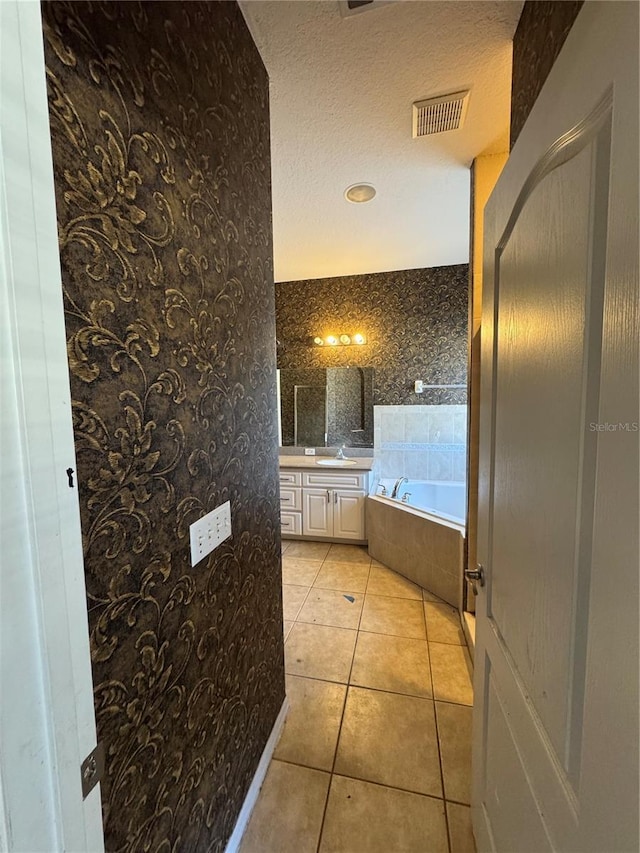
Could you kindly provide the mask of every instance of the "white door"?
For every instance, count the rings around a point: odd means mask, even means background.
[[[365,540],[365,503],[366,493],[362,491],[345,491],[333,490],[333,507],[334,511],[333,534],[334,538],[342,538],[356,540]]]
[[[333,507],[330,501],[331,495],[330,490],[305,488],[303,492],[303,535],[308,536],[314,535],[316,536],[329,537],[333,536]]]
[[[485,212],[484,283],[482,330],[481,467],[478,558],[487,577],[477,601],[472,819],[479,849],[511,853],[554,851],[598,853],[638,850],[638,110],[638,3],[585,3],[504,170]]]
[[[0,849],[4,851],[101,851],[103,846],[99,785],[82,801],[80,764],[96,743],[87,615],[77,490],[69,487],[66,468],[76,469],[75,463],[46,90],[40,3],[0,1],[0,642]]]

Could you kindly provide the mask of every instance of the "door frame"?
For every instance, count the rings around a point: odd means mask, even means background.
[[[0,7],[0,286],[1,456],[0,483],[2,550],[0,569],[0,688],[3,698],[0,719],[0,848],[10,850],[103,851],[104,847],[99,785],[82,800],[80,764],[96,744],[96,735],[84,571],[61,280],[41,15],[38,1],[2,0]],[[69,484],[66,469],[73,468],[73,488]]]

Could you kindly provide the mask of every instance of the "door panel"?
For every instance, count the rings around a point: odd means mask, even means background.
[[[338,538],[344,538],[360,540],[365,540],[365,503],[366,493],[362,491],[336,491],[334,493],[334,526],[333,537]]]
[[[494,478],[492,589],[490,614],[513,661],[562,766],[568,769],[570,698],[575,666],[573,616],[580,574],[577,560],[583,525],[593,524],[593,518],[581,517],[578,485],[586,432],[583,372],[586,351],[592,342],[584,335],[589,261],[592,250],[591,203],[595,152],[593,143],[545,177],[524,204],[496,265],[496,285],[499,297],[496,351],[496,405],[495,442],[497,448]],[[575,650],[581,662],[584,657],[584,647]]]
[[[494,834],[493,840],[496,850],[524,853],[544,853],[553,849],[542,824],[538,818],[538,808],[526,778],[526,771],[516,745],[516,738],[500,699],[500,691],[494,679],[490,677],[487,701],[486,765],[487,789],[484,807]],[[522,837],[522,825],[532,828],[526,837]]]
[[[333,527],[332,518],[333,508],[329,500],[330,493],[325,489],[303,489],[303,534],[329,537],[333,535]]]
[[[473,781],[472,811],[479,851],[557,850],[595,853],[638,850],[638,339],[638,4],[592,2],[584,5],[485,209],[478,559],[485,567],[486,584],[477,597]]]

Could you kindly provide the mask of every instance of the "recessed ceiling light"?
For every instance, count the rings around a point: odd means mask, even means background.
[[[345,198],[352,203],[363,203],[372,200],[376,194],[376,189],[371,184],[363,183],[350,185],[345,191]]]

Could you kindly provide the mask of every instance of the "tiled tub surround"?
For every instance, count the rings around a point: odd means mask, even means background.
[[[374,406],[374,476],[378,479],[405,476],[412,480],[433,481],[466,481],[467,435],[467,405],[429,405],[425,406]]]
[[[383,497],[370,496],[367,500],[366,515],[369,555],[455,607],[461,610],[465,528]]]

